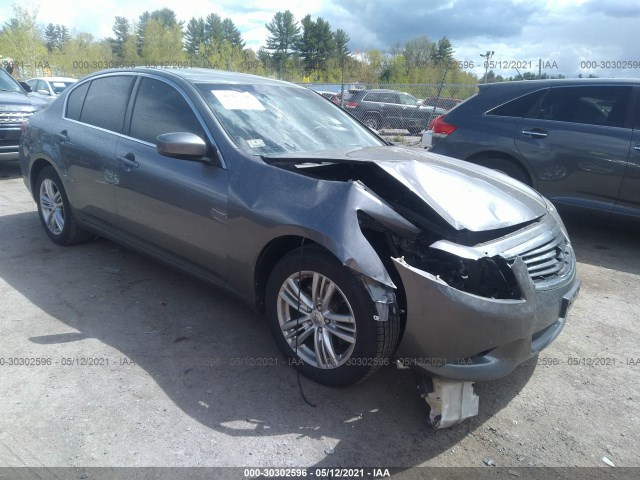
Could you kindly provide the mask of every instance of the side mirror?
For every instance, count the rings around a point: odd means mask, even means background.
[[[28,83],[21,81],[19,82],[22,87],[25,91],[29,93],[32,92],[32,88],[31,87]]]
[[[50,92],[47,90],[43,89],[39,89],[38,91],[37,89],[37,93],[43,95],[50,96]]]
[[[203,139],[193,133],[185,132],[164,133],[157,137],[156,149],[159,154],[169,157],[199,160],[203,158],[207,153],[207,146]]]

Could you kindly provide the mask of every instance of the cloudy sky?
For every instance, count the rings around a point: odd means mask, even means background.
[[[97,38],[111,36],[114,17],[118,14],[134,22],[144,10],[151,11],[165,6],[174,10],[180,20],[187,21],[193,16],[203,17],[212,12],[232,19],[241,31],[248,47],[256,49],[263,45],[267,34],[265,26],[277,11],[291,10],[298,20],[307,14],[324,17],[335,28],[344,28],[351,37],[350,47],[352,51],[375,49],[387,50],[397,42],[403,42],[417,36],[426,35],[433,41],[445,36],[451,40],[458,60],[480,64],[484,61],[479,55],[488,50],[494,51],[493,60],[505,68],[494,68],[495,73],[507,76],[518,75],[512,67],[515,61],[522,74],[530,68],[537,71],[539,58],[549,74],[563,73],[567,76],[592,73],[602,77],[640,77],[640,68],[627,68],[640,62],[640,50],[638,46],[640,19],[640,2],[636,0],[435,0],[243,0],[163,0],[66,0],[62,2],[40,2],[38,20],[42,23],[64,24],[73,32],[90,32]],[[11,7],[0,7],[0,22],[4,23],[11,15]],[[484,68],[476,66],[474,73],[483,74]]]

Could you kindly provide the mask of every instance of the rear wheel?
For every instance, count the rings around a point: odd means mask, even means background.
[[[70,204],[63,187],[61,179],[53,167],[47,166],[40,172],[36,181],[36,199],[40,220],[47,234],[52,241],[60,245],[69,245],[88,240],[92,236],[80,228],[77,221],[73,215]]]
[[[291,252],[278,263],[271,274],[267,287],[267,312],[274,337],[279,347],[293,366],[297,365],[305,375],[323,384],[335,386],[349,385],[365,378],[380,367],[389,363],[389,357],[396,347],[399,333],[399,319],[391,316],[387,321],[374,320],[377,310],[359,275],[343,266],[329,254],[314,248],[307,248],[300,254],[300,249]]]
[[[377,131],[379,130],[381,126],[381,122],[379,118],[375,115],[369,115],[364,118],[363,123],[369,128],[373,130]]]
[[[499,171],[529,186],[532,185],[531,179],[524,169],[512,161],[502,158],[481,158],[483,159],[473,160],[473,163],[495,170]]]

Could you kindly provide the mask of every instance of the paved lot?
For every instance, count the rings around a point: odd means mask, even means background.
[[[389,367],[363,383],[346,389],[325,388],[301,377],[301,385],[313,408],[303,401],[294,369],[284,365],[264,323],[251,310],[228,295],[102,239],[66,249],[51,244],[40,227],[34,203],[24,187],[16,164],[0,164],[0,364],[0,458],[0,466],[397,466],[484,466],[483,460],[491,459],[499,466],[603,466],[605,456],[618,466],[640,466],[640,392],[640,244],[637,230],[569,217],[568,224],[577,252],[583,289],[562,335],[539,359],[501,380],[479,384],[480,416],[452,429],[434,432],[427,427],[427,410],[416,394],[412,374]],[[46,365],[8,365],[15,358],[37,359]]]

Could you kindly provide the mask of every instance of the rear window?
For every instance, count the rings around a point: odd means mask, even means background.
[[[535,116],[535,111],[540,101],[548,89],[544,89],[521,96],[487,112],[487,114],[492,115],[514,117],[519,117],[523,118],[528,117]]]
[[[77,120],[79,121],[83,105],[90,83],[91,82],[87,82],[82,84],[73,90],[69,95],[67,101],[66,117],[70,119]]]
[[[122,129],[126,109],[132,85],[134,80],[134,76],[110,76],[99,78],[92,81],[86,96],[80,117],[80,121],[92,125],[112,131],[120,133]]]

